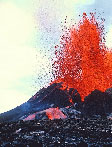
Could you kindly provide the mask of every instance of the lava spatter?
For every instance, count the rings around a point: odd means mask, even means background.
[[[74,25],[66,31],[65,30],[65,34],[61,36],[60,46],[59,44],[55,49],[55,58],[52,65],[53,71],[55,78],[55,80],[51,83],[56,82],[63,82],[63,89],[68,88],[73,88],[77,89],[80,94],[82,98],[84,101],[84,97],[91,93],[91,91],[95,90],[96,89],[103,91],[112,86],[112,51],[107,48],[105,44],[104,35],[104,27],[101,23],[97,22],[93,13],[90,14],[90,19],[85,12],[84,14],[83,12],[83,19],[79,21],[77,29]]]

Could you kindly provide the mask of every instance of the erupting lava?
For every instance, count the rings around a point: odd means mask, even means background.
[[[66,87],[70,88],[74,88],[77,89],[81,96],[82,100],[84,100],[84,97],[91,93],[91,91],[95,90],[96,89],[103,91],[112,86],[112,51],[108,49],[105,45],[105,41],[103,36],[104,28],[101,24],[97,22],[93,13],[91,13],[91,17],[89,19],[86,14],[87,13],[83,13],[83,17],[82,21],[79,22],[78,27],[77,29],[73,26],[65,32],[65,34],[61,37],[60,46],[56,47],[55,48],[55,54],[56,58],[53,61],[52,67],[55,76],[55,80],[51,83],[58,82],[63,82],[63,89]]]

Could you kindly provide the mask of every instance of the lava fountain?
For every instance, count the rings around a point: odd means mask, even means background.
[[[72,26],[73,27],[67,29],[61,37],[60,45],[55,46],[55,57],[53,61],[52,67],[55,80],[51,83],[63,82],[63,90],[65,87],[69,88],[73,88],[77,89],[81,96],[82,100],[84,100],[84,97],[91,93],[93,90],[97,89],[101,91],[104,91],[112,86],[112,51],[106,47],[105,43],[104,32],[104,27],[101,22],[97,22],[93,13],[90,13],[90,18],[85,14],[87,13],[83,13],[83,17],[80,21],[79,20],[78,27]]]

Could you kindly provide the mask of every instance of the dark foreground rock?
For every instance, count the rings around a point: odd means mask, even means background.
[[[99,119],[86,119],[82,118],[84,119],[74,119],[54,120],[41,120],[25,121],[27,122],[21,121],[16,122],[4,123],[0,124],[0,145],[3,147],[31,147],[37,146],[38,147],[56,147],[61,146],[59,147],[64,147],[68,146],[72,147],[90,147],[110,147],[112,144],[112,122],[111,120],[98,118]]]

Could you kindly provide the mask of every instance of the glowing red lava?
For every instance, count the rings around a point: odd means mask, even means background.
[[[46,115],[47,115],[49,119],[53,120],[54,119],[64,119],[68,117],[62,113],[61,110],[60,111],[58,107],[56,108],[50,108],[46,110],[45,109]]]
[[[73,26],[61,37],[60,46],[55,47],[55,54],[56,58],[53,60],[53,64],[52,66],[55,77],[55,80],[51,83],[58,82],[63,82],[63,89],[66,87],[71,88],[69,87],[77,89],[81,96],[82,100],[84,100],[84,97],[91,93],[91,91],[95,90],[96,89],[103,91],[112,86],[112,51],[111,51],[105,46],[105,42],[103,39],[103,34],[104,30],[103,25],[102,25],[96,21],[94,14],[92,12],[90,18],[85,14],[87,13],[83,13],[83,17],[82,21],[79,22],[78,27],[77,29]]]

